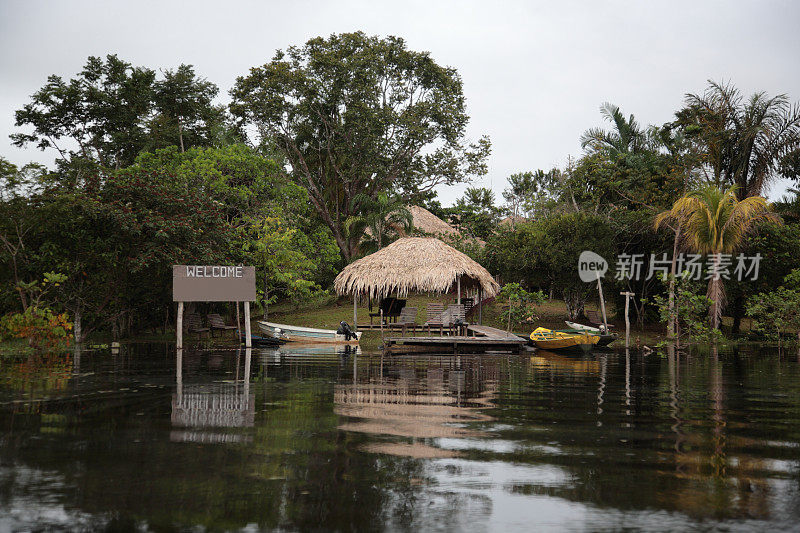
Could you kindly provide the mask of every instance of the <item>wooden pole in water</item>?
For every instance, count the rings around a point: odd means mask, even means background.
[[[608,327],[606,315],[606,310],[604,300],[600,275],[598,270],[597,276],[599,296],[601,305],[602,315],[604,327],[604,333],[608,334]]]
[[[245,345],[248,349],[252,347],[251,325],[250,314],[250,302],[246,301],[244,304],[244,310],[245,332]]]
[[[241,328],[240,311],[239,306],[239,302],[237,301],[233,303],[235,303],[236,309],[237,331],[237,335],[239,335],[240,339],[238,340],[241,340],[242,331]]]
[[[619,293],[625,297],[625,318],[626,330],[625,345],[627,349],[629,346],[629,339],[630,335],[629,334],[630,330],[629,311],[629,303],[630,297],[634,296],[635,293],[626,291]]]
[[[353,304],[353,330],[357,330],[357,295],[358,294],[354,293]]]
[[[184,302],[180,301],[182,302],[178,302],[177,309],[176,332],[176,345],[177,349],[183,349],[183,322],[184,306]]]

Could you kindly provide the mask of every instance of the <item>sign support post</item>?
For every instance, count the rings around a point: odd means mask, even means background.
[[[177,349],[183,349],[183,325],[184,303],[182,300],[177,303],[177,313],[176,336],[176,345]]]
[[[183,325],[184,303],[189,302],[236,302],[237,328],[239,324],[239,302],[244,302],[245,336],[245,344],[247,348],[252,347],[252,341],[250,317],[250,303],[256,299],[255,267],[240,265],[233,266],[225,265],[173,265],[173,301],[177,303],[176,338],[176,345],[178,349],[183,349]],[[241,329],[236,333],[241,336]]]
[[[244,305],[244,310],[245,332],[245,348],[252,348],[251,324],[250,315],[250,302],[245,300]]]

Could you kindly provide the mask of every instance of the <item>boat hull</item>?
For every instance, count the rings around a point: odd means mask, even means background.
[[[586,333],[569,333],[554,331],[543,328],[538,328],[530,334],[530,338],[537,348],[553,351],[570,351],[577,350],[590,351],[600,340],[599,336]]]
[[[564,322],[571,328],[572,332],[584,332],[593,335],[599,336],[599,341],[597,342],[597,346],[606,346],[618,339],[616,334],[603,334],[600,329],[568,321]]]
[[[258,321],[258,325],[264,336],[288,342],[315,343],[346,344],[358,344],[361,336],[362,332],[355,332],[356,338],[348,341],[345,335],[337,333],[336,330],[329,330],[288,325],[263,321]]]

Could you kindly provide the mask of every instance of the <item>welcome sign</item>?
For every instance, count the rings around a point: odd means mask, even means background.
[[[173,301],[180,302],[207,301],[256,301],[255,266],[201,265],[173,265]]]

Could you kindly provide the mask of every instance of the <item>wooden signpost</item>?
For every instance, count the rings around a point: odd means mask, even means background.
[[[177,303],[176,345],[179,350],[183,348],[183,325],[184,303],[201,301],[214,302],[236,302],[238,323],[238,302],[244,302],[245,342],[246,347],[251,347],[252,343],[250,317],[250,302],[256,300],[255,267],[249,266],[209,265],[173,265],[173,301]]]
[[[619,294],[625,296],[625,318],[626,330],[625,345],[627,349],[629,346],[629,334],[630,330],[629,311],[629,306],[630,298],[636,294],[632,292],[626,291]]]

